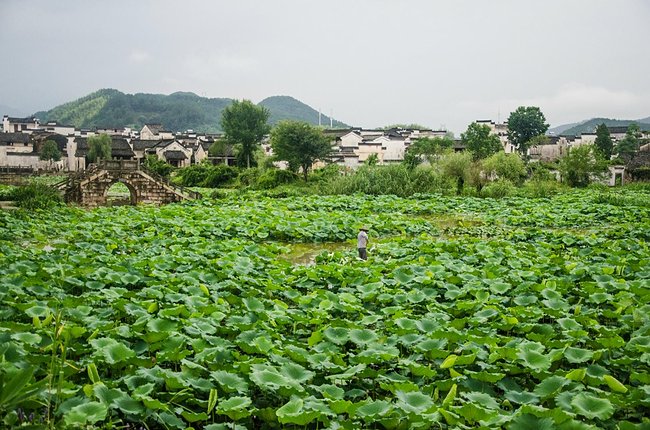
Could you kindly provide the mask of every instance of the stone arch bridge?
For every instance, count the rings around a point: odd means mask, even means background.
[[[90,207],[107,205],[107,194],[110,187],[119,182],[125,184],[130,193],[130,204],[135,205],[141,203],[158,205],[200,198],[201,194],[173,185],[160,176],[147,170],[136,160],[103,160],[96,164],[91,164],[88,169],[70,176],[64,181],[56,185],[64,194],[64,201]]]

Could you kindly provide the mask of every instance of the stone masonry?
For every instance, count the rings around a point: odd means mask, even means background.
[[[160,178],[154,178],[155,175],[142,169],[136,161],[123,160],[119,161],[104,161],[86,170],[83,174],[69,179],[65,189],[65,201],[89,207],[93,207],[106,205],[108,189],[117,182],[125,183],[130,192],[131,204],[153,204],[160,205],[200,197],[197,193],[182,189],[165,182]]]

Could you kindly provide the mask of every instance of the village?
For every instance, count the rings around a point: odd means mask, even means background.
[[[223,135],[200,133],[190,130],[178,132],[168,130],[161,124],[146,124],[139,130],[128,128],[104,128],[82,129],[52,121],[41,123],[36,117],[16,118],[4,114],[2,132],[0,136],[0,168],[5,171],[24,172],[52,171],[61,172],[77,172],[87,169],[88,137],[101,134],[110,135],[112,158],[116,160],[129,160],[142,162],[147,156],[153,156],[175,167],[186,167],[208,160],[214,164],[236,164],[232,147],[227,146],[222,153],[210,155],[209,148],[221,139]],[[373,156],[379,165],[401,163],[410,145],[419,138],[441,138],[449,135],[447,130],[393,128],[385,129],[346,128],[342,129],[325,129],[324,134],[330,138],[332,143],[332,162],[354,170]],[[546,144],[531,146],[528,151],[529,161],[555,161],[567,154],[570,148],[595,143],[596,133],[584,133],[578,136],[547,136]],[[492,134],[498,136],[506,153],[514,153],[516,149],[508,140],[506,123],[500,123],[490,120],[476,120],[477,124],[488,126]],[[59,161],[46,160],[40,157],[42,145],[47,140],[55,141],[62,157]],[[627,127],[608,127],[613,143],[625,138]],[[272,149],[266,137],[262,143],[262,148],[266,155],[272,155]],[[454,151],[464,151],[465,147],[460,139],[454,139]],[[650,145],[646,144],[640,148],[640,153],[650,152]],[[642,139],[650,139],[650,131],[642,134]]]

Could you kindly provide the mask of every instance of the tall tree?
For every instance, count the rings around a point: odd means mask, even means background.
[[[274,154],[277,159],[287,161],[291,170],[296,171],[301,168],[305,182],[308,178],[308,173],[315,161],[319,160],[323,161],[328,159],[332,149],[330,141],[323,135],[322,130],[305,122],[291,121],[282,121],[271,131],[271,144]]]
[[[628,128],[626,132],[626,136],[617,144],[616,149],[618,155],[629,155],[634,153],[639,150],[640,142],[640,137],[641,135],[639,126],[635,123],[633,123],[628,126]]]
[[[267,123],[270,113],[267,108],[253,104],[250,100],[234,100],[233,103],[222,111],[221,125],[224,132],[224,136],[228,143],[237,145],[238,149],[238,160],[240,164],[245,164],[246,168],[251,168],[251,161],[254,161],[253,154],[261,142],[265,134],[269,132],[270,128]]]
[[[431,164],[447,151],[453,147],[454,141],[452,138],[446,137],[422,137],[414,140],[414,141],[408,148],[405,158],[412,167],[423,159],[427,160]]]
[[[596,127],[596,138],[594,143],[598,152],[605,160],[609,160],[611,158],[613,147],[613,143],[608,127],[603,123],[602,123]]]
[[[88,161],[92,163],[100,159],[110,159],[112,151],[111,148],[112,140],[110,136],[106,134],[100,134],[99,135],[89,136],[88,141],[89,150],[87,156]]]
[[[39,157],[40,160],[49,161],[50,165],[54,161],[61,161],[61,153],[56,142],[52,140],[46,140],[43,145],[40,152]]]
[[[461,134],[461,141],[472,154],[474,160],[478,160],[486,158],[504,149],[498,136],[491,133],[491,128],[487,125],[474,122],[470,124],[465,132]]]
[[[533,137],[545,134],[550,125],[545,122],[545,118],[539,107],[529,106],[521,106],[511,113],[508,119],[508,137],[511,142],[523,156],[527,156],[527,151],[530,146],[529,142]]]
[[[567,154],[560,160],[559,168],[562,176],[562,180],[573,187],[586,187],[591,182],[592,176],[597,175],[605,171],[607,168],[604,161],[598,159],[595,154],[596,150],[594,145],[589,144],[576,147],[570,148]]]

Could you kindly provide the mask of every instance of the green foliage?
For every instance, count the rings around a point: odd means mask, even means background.
[[[39,154],[39,159],[47,161],[54,161],[56,162],[61,160],[61,153],[56,142],[52,140],[46,140],[43,145]]]
[[[15,187],[9,194],[9,199],[15,201],[15,203],[18,207],[29,210],[38,209],[44,209],[61,204],[62,202],[62,198],[59,192],[55,189],[43,184],[32,183],[28,185]]]
[[[591,183],[592,177],[605,171],[607,167],[596,157],[594,145],[582,145],[582,146],[570,148],[567,154],[560,161],[559,167],[562,176],[562,180],[572,187],[585,187]]]
[[[486,158],[504,149],[498,136],[494,134],[491,134],[491,130],[489,126],[484,124],[479,124],[474,122],[470,124],[465,132],[461,134],[461,140],[468,150],[472,152],[474,160],[478,160]]]
[[[639,126],[635,123],[631,123],[628,127],[626,135],[616,146],[616,151],[618,155],[625,155],[629,156],[639,150],[640,142],[640,131]]]
[[[428,130],[431,128],[415,123],[405,124],[401,123],[403,124],[393,124],[386,126],[380,128],[383,130],[399,129],[410,130]]]
[[[365,162],[365,164],[370,165],[368,166],[373,166],[377,165],[379,161],[378,155],[377,153],[373,153],[369,155]]]
[[[637,121],[631,120],[621,120],[606,118],[594,118],[562,131],[562,135],[578,136],[585,133],[593,133],[599,125],[604,124],[609,127],[626,127],[633,123],[637,123]],[[650,123],[644,122],[638,122],[640,128],[645,131],[650,130]]]
[[[221,164],[217,165],[212,165],[208,163],[199,164],[181,168],[176,171],[175,180],[179,185],[187,187],[202,187],[213,188],[222,186],[236,179],[239,173],[238,169],[234,167]]]
[[[509,140],[517,149],[524,156],[530,146],[530,140],[535,137],[544,134],[548,129],[549,125],[545,122],[545,118],[539,107],[529,106],[521,106],[511,113],[508,119],[508,136]]]
[[[35,212],[0,212],[0,241],[3,263],[0,267],[0,409],[3,428],[75,428],[264,429],[297,426],[305,428],[541,428],[641,428],[647,420],[650,304],[647,292],[650,208],[650,191],[639,186],[608,191],[616,200],[597,202],[601,190],[575,190],[545,199],[489,199],[423,194],[407,198],[365,195],[281,197],[233,192],[217,201],[207,199],[177,205],[84,209],[61,207]],[[354,240],[360,222],[371,225],[370,260],[357,261]],[[288,261],[294,248],[310,249],[313,258],[302,263]]]
[[[54,120],[80,128],[105,127],[121,127],[128,126],[139,130],[146,124],[163,124],[168,130],[177,131],[191,130],[207,133],[222,132],[220,121],[223,109],[230,105],[233,100],[226,98],[206,98],[187,92],[177,92],[169,95],[140,93],[136,94],[126,94],[113,89],[103,89],[74,101],[58,106],[47,112],[39,112],[35,115],[43,121]],[[275,96],[261,101],[258,105],[268,108],[270,112],[269,122],[273,124],[286,119],[304,121],[314,125],[318,125],[318,112],[302,102],[286,96]],[[347,127],[344,123],[334,120],[334,127]],[[329,117],[323,116],[323,124],[329,125]]]
[[[230,155],[232,152],[231,144],[230,146],[224,139],[219,139],[214,142],[208,149],[208,155],[211,157],[224,157]]]
[[[169,164],[165,161],[160,159],[155,155],[147,155],[143,164],[149,170],[159,175],[164,178],[168,178],[174,169],[174,167]]]
[[[453,186],[450,181],[439,173],[428,167],[419,167],[415,169],[410,169],[400,163],[399,165],[372,166],[362,166],[351,175],[339,176],[322,187],[322,192],[326,194],[351,194],[362,193],[372,195],[385,195],[408,196],[418,193],[448,193]]]
[[[225,108],[222,113],[221,121],[221,125],[224,131],[224,138],[226,142],[237,146],[238,161],[240,166],[250,168],[253,158],[253,154],[259,146],[264,135],[268,133],[269,129],[267,122],[270,114],[269,110],[261,106],[257,106],[248,100],[234,100],[231,105]]]
[[[509,155],[502,151],[501,151],[494,154],[482,162],[483,172],[489,177],[495,176],[499,178],[507,180],[516,185],[521,185],[527,174],[526,166],[520,155],[514,153]]]
[[[405,163],[410,167],[415,167],[421,160],[425,160],[432,164],[453,147],[454,142],[452,138],[446,137],[437,137],[433,138],[429,137],[422,137],[414,140],[407,150],[405,156]]]
[[[594,144],[598,151],[600,156],[606,160],[608,160],[611,158],[613,149],[613,143],[608,127],[603,123],[602,123],[596,127],[596,138]]]
[[[506,179],[499,179],[486,185],[482,188],[480,193],[482,197],[499,198],[507,197],[515,194],[516,188],[510,180]]]
[[[308,123],[312,125],[319,125],[319,112],[309,106],[290,96],[272,96],[261,101],[259,105],[265,107],[270,111],[269,123],[275,125],[284,120],[288,120]],[[321,114],[321,124],[327,128],[330,124],[330,119],[327,115]],[[334,128],[347,128],[347,125],[340,121],[333,119],[332,124]]]
[[[322,132],[319,128],[310,125],[304,122],[287,121],[283,121],[274,127],[271,133],[271,144],[275,157],[279,160],[287,161],[289,165],[290,170],[297,172],[299,168],[302,170],[304,180],[307,181],[308,177],[308,173],[312,166],[317,160],[324,161],[328,160],[332,150],[331,144],[329,140]]]
[[[567,192],[567,187],[553,178],[545,179],[535,178],[526,182],[519,192],[522,196],[537,198],[548,198],[563,192]]]
[[[260,189],[271,189],[283,185],[294,183],[298,178],[297,174],[288,170],[274,168],[265,170],[259,177],[255,183],[253,188]]]
[[[451,153],[442,158],[439,163],[439,166],[444,175],[452,179],[456,182],[456,192],[459,196],[462,193],[465,182],[470,179],[472,163],[472,155],[468,152],[460,152],[456,153]]]
[[[111,148],[112,140],[110,136],[106,134],[101,134],[97,135],[91,136],[88,139],[89,152],[88,150],[87,158],[89,162],[93,163],[100,159],[104,159],[106,160],[111,159],[111,154],[112,150]]]

